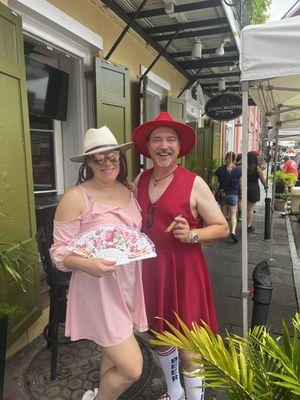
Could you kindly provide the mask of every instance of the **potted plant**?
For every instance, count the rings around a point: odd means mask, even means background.
[[[179,332],[175,327],[168,323],[173,333],[165,332],[160,334],[155,332],[157,339],[151,342],[156,345],[173,346],[188,350],[195,354],[199,354],[199,358],[194,360],[203,370],[194,374],[205,379],[204,387],[212,387],[217,391],[226,393],[228,400],[293,400],[300,399],[300,345],[299,341],[300,327],[300,314],[296,314],[292,320],[293,324],[293,337],[290,336],[286,323],[282,321],[282,337],[274,338],[268,331],[267,327],[255,327],[245,338],[227,333],[225,340],[219,335],[213,333],[207,325],[199,326],[194,323],[191,330],[178,318],[183,333]]]
[[[274,174],[270,176],[273,182],[274,182],[274,177],[276,177],[275,180],[275,193],[283,193],[287,192],[289,188],[295,185],[296,180],[294,174],[288,173],[283,172],[285,171],[280,170],[276,172],[274,176]]]
[[[36,259],[36,254],[25,248],[21,242],[7,241],[8,242],[0,241],[0,273],[10,276],[18,285],[23,292],[26,292],[25,285],[26,280],[22,277],[22,266],[26,265],[31,268],[32,261]],[[6,302],[2,302],[0,297],[0,333],[1,331],[0,340],[0,400],[4,400],[4,379],[5,371],[6,349],[7,335],[9,320],[12,316],[22,313],[22,310],[18,307],[12,304],[7,304]]]
[[[274,209],[277,211],[284,211],[286,203],[288,199],[289,195],[286,193],[275,193],[274,205]]]

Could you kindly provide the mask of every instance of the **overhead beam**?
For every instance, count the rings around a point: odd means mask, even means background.
[[[206,58],[187,60],[188,61],[179,61],[178,63],[182,68],[187,69],[191,69],[198,68],[204,65],[210,65],[215,64],[219,66],[226,65],[230,65],[239,60],[238,56],[220,56],[216,57]],[[229,64],[225,62],[230,62],[230,64]]]
[[[201,83],[201,87],[204,86],[202,87],[211,86],[217,86],[218,82],[216,81],[217,82]],[[241,82],[239,81],[226,81],[226,85],[234,85],[236,86],[241,84]]]
[[[175,58],[182,57],[191,57],[191,50],[189,51],[175,52],[169,53],[169,55]],[[206,49],[202,49],[202,54],[215,54],[216,50],[216,48],[210,48]],[[225,52],[231,52],[238,51],[236,47],[232,46],[230,46],[224,48]]]
[[[148,34],[152,35],[152,34],[169,32],[173,32],[178,30],[181,31],[188,29],[200,28],[204,28],[210,26],[218,25],[227,24],[227,18],[215,18],[213,19],[201,20],[178,24],[171,24],[162,26],[158,26],[149,28],[145,28],[144,31]]]
[[[174,12],[175,14],[185,12],[189,12],[197,10],[201,10],[207,8],[214,8],[212,7],[222,6],[220,0],[207,0],[205,1],[197,2],[178,5],[174,5]],[[145,18],[159,16],[167,15],[164,8],[155,8],[157,9],[144,10],[139,16],[139,18]],[[129,17],[135,14],[133,13],[128,13]]]
[[[123,9],[112,0],[101,0],[103,4],[104,4],[109,8],[120,18],[127,24],[131,21],[129,14],[125,13]],[[132,22],[131,28],[135,30],[149,45],[159,53],[164,49],[155,41],[150,37],[146,35],[142,28],[137,22]],[[164,58],[180,72],[184,76],[189,80],[192,76],[185,70],[181,68],[175,60],[166,53],[164,53]],[[172,35],[171,36],[169,39],[171,39]]]
[[[212,88],[206,87],[202,87],[202,84],[201,86],[204,92],[209,93],[218,92],[222,93],[224,91],[219,91],[217,87],[210,87]],[[234,86],[232,87],[226,87],[225,93],[226,92],[236,92],[241,91],[241,86]]]
[[[129,21],[124,29],[114,44],[111,49],[108,53],[105,58],[105,60],[108,60],[120,43],[127,32],[134,22],[138,17],[138,16],[142,10],[142,9],[147,1],[148,0],[143,0],[143,1],[138,8],[135,13],[131,20]]]
[[[200,38],[206,36],[216,35],[219,34],[230,34],[232,29],[228,26],[224,27],[214,28],[208,29],[196,30],[194,31],[182,32],[178,34],[177,39],[186,38],[198,37]],[[161,35],[151,36],[152,39],[157,42],[158,41],[162,41],[169,40],[172,36],[172,34],[164,34],[166,35]]]
[[[227,77],[240,76],[240,71],[235,71],[233,72],[224,73],[214,74],[207,74],[197,75],[193,77],[194,82],[196,80],[198,80],[201,84],[201,81],[205,81],[208,79],[220,78],[224,77],[225,78]]]

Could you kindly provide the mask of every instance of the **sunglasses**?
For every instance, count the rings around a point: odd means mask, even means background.
[[[118,152],[111,152],[105,155],[105,154],[98,153],[92,156],[91,157],[92,162],[97,165],[101,165],[107,160],[111,162],[112,163],[116,163],[119,161],[120,157],[120,153]]]
[[[149,230],[151,230],[153,225],[153,221],[154,209],[153,204],[149,203],[151,204],[148,204],[147,208],[147,212],[146,225]]]

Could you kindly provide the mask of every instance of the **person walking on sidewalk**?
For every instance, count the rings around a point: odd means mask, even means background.
[[[222,211],[225,217],[229,214],[231,230],[231,237],[234,243],[236,243],[239,241],[236,235],[237,219],[238,195],[239,188],[240,184],[241,174],[241,169],[239,166],[235,166],[235,153],[230,151],[226,154],[225,159],[224,165],[220,166],[215,172],[215,176],[217,177],[218,185],[218,189],[217,193],[219,193],[218,200]]]
[[[259,161],[258,157],[255,152],[249,151],[247,157],[247,161],[248,165],[247,172],[247,229],[248,233],[253,233],[256,229],[252,226],[253,214],[256,204],[260,199],[260,194],[259,179],[263,185],[265,190],[267,190],[267,184],[263,174],[263,170],[259,165]]]
[[[195,133],[190,126],[176,121],[166,112],[161,112],[155,120],[147,122],[136,128],[133,135],[133,142],[139,152],[153,161],[153,167],[141,173],[136,179],[138,200],[142,210],[143,230],[152,240],[156,246],[157,258],[152,260],[145,260],[143,264],[143,279],[147,317],[150,328],[160,332],[169,329],[164,320],[167,320],[180,329],[175,313],[191,328],[193,321],[201,325],[201,320],[205,321],[214,332],[218,331],[213,295],[206,263],[201,250],[201,243],[226,237],[228,233],[228,226],[209,188],[202,178],[177,164],[177,158],[185,155],[194,147]],[[160,399],[171,400],[185,399],[179,376],[178,351],[175,347],[158,351],[160,364],[167,384],[167,393]],[[202,384],[202,379],[188,374],[200,366],[191,361],[193,355],[186,351],[180,351],[183,367],[187,400],[199,400],[204,398],[201,388],[194,388]]]
[[[118,224],[137,228],[141,228],[141,216],[137,202],[127,181],[127,164],[124,152],[131,147],[133,143],[118,144],[112,132],[105,126],[98,129],[89,129],[85,135],[84,154],[72,157],[70,161],[82,163],[79,172],[78,184],[65,193],[57,209],[54,222],[54,243],[51,249],[51,256],[57,268],[66,271],[73,271],[68,296],[66,320],[66,334],[71,340],[90,339],[102,347],[99,388],[89,390],[83,395],[82,400],[116,400],[142,373],[143,359],[140,348],[132,331],[148,331],[144,300],[140,262],[132,262],[121,267],[116,267],[115,262],[100,258],[86,258],[73,253],[68,248],[69,243],[81,233],[108,224]]]

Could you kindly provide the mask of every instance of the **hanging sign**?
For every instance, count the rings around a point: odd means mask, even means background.
[[[232,120],[242,115],[242,98],[236,94],[224,94],[218,95],[212,98],[206,103],[205,108],[205,112],[208,117],[214,120],[221,121],[227,121]]]

